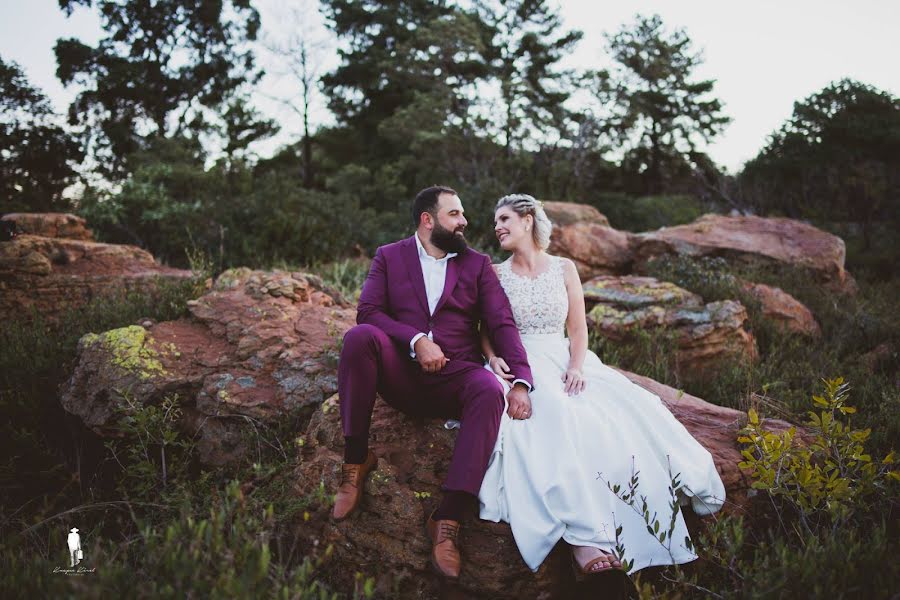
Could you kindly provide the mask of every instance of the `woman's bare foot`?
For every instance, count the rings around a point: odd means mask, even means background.
[[[595,547],[585,546],[573,546],[573,555],[582,572],[587,573],[593,573],[613,569],[621,569],[622,563],[611,554]],[[586,568],[586,564],[591,566]],[[599,558],[603,560],[596,560]]]

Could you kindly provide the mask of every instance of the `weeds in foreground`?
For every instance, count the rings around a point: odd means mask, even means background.
[[[642,570],[633,577],[640,598],[858,598],[893,598],[900,575],[900,564],[890,559],[900,550],[896,518],[900,475],[895,469],[892,452],[882,460],[872,460],[866,447],[868,431],[851,428],[847,421],[855,409],[847,403],[849,388],[841,378],[824,380],[824,394],[811,396],[813,408],[806,423],[812,435],[803,443],[795,430],[779,434],[765,431],[755,410],[748,411],[748,424],[740,435],[745,461],[741,466],[751,472],[753,488],[770,499],[751,526],[741,514],[730,514],[706,523],[694,542],[700,559],[691,565]],[[649,532],[664,546],[671,541],[671,521],[654,514],[639,490],[639,479],[636,472],[626,489],[610,486],[614,494],[644,517]],[[619,543],[614,552],[621,560],[629,550]],[[671,477],[670,494],[677,493],[678,476]],[[671,520],[677,515],[679,507],[670,503]]]

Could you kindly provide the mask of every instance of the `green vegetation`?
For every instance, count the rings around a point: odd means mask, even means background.
[[[0,507],[0,586],[25,596],[48,597],[131,595],[142,598],[224,597],[233,598],[266,597],[318,599],[343,597],[324,583],[331,553],[328,547],[300,549],[293,540],[291,523],[332,501],[324,486],[309,498],[297,497],[290,480],[295,451],[303,442],[296,437],[309,416],[289,414],[274,428],[258,424],[246,442],[254,449],[243,463],[229,469],[206,470],[197,463],[195,442],[177,427],[183,399],[169,394],[159,404],[142,406],[124,389],[116,418],[124,437],[103,441],[61,409],[56,390],[71,376],[77,343],[110,343],[126,368],[145,369],[148,358],[134,355],[135,341],[144,330],[131,324],[142,318],[164,321],[187,315],[186,302],[202,293],[207,273],[199,260],[196,279],[178,284],[161,284],[155,295],[132,293],[99,297],[82,309],[65,313],[55,322],[36,315],[11,321],[0,332],[0,407],[7,416],[0,431],[3,454],[0,477],[5,492]],[[77,525],[91,545],[84,548],[86,560],[81,566],[97,570],[78,578],[53,571],[67,568],[65,532]],[[366,269],[352,262],[319,266],[326,283],[353,295],[353,284]],[[374,580],[360,574],[350,594],[355,598],[372,598]]]

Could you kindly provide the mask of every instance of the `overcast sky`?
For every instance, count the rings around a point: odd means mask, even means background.
[[[635,13],[659,13],[668,28],[684,27],[698,49],[703,49],[706,62],[696,72],[698,78],[716,79],[715,93],[724,103],[726,112],[734,120],[708,151],[714,160],[733,171],[759,151],[769,134],[790,116],[794,102],[819,90],[832,81],[848,76],[897,95],[900,91],[900,0],[759,0],[738,2],[723,0],[559,0],[559,6],[567,27],[584,30],[584,37],[566,65],[591,69],[607,65],[604,35],[633,20]],[[102,34],[95,12],[78,8],[69,19],[59,10],[57,0],[0,0],[0,57],[20,63],[32,83],[47,93],[60,113],[66,109],[76,91],[63,88],[55,76],[56,65],[52,49],[58,37],[76,37],[92,45]],[[301,127],[298,118],[266,97],[285,95],[292,85],[289,78],[279,77],[277,65],[263,52],[259,62],[270,72],[256,98],[259,106],[278,120],[285,132],[258,150],[263,156],[281,143],[295,140]],[[291,7],[304,0],[255,0],[263,20],[263,35],[268,39],[283,38]],[[320,111],[317,122],[329,122],[325,111]]]

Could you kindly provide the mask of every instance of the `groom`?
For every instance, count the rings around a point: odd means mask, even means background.
[[[446,577],[457,578],[461,569],[457,539],[460,520],[469,509],[477,505],[477,496],[496,440],[504,404],[504,390],[492,372],[484,369],[477,325],[485,327],[498,354],[504,356],[516,380],[507,397],[511,418],[529,418],[532,376],[507,298],[492,268],[489,257],[468,248],[463,233],[467,224],[461,202],[455,191],[442,185],[423,189],[414,200],[412,215],[417,230],[413,237],[378,248],[358,302],[357,325],[345,334],[339,365],[338,384],[345,453],[333,515],[338,521],[348,517],[360,502],[365,477],[378,463],[367,442],[376,392],[391,406],[409,415],[460,419],[461,425],[444,485],[442,501],[426,524],[432,540],[432,564]]]

